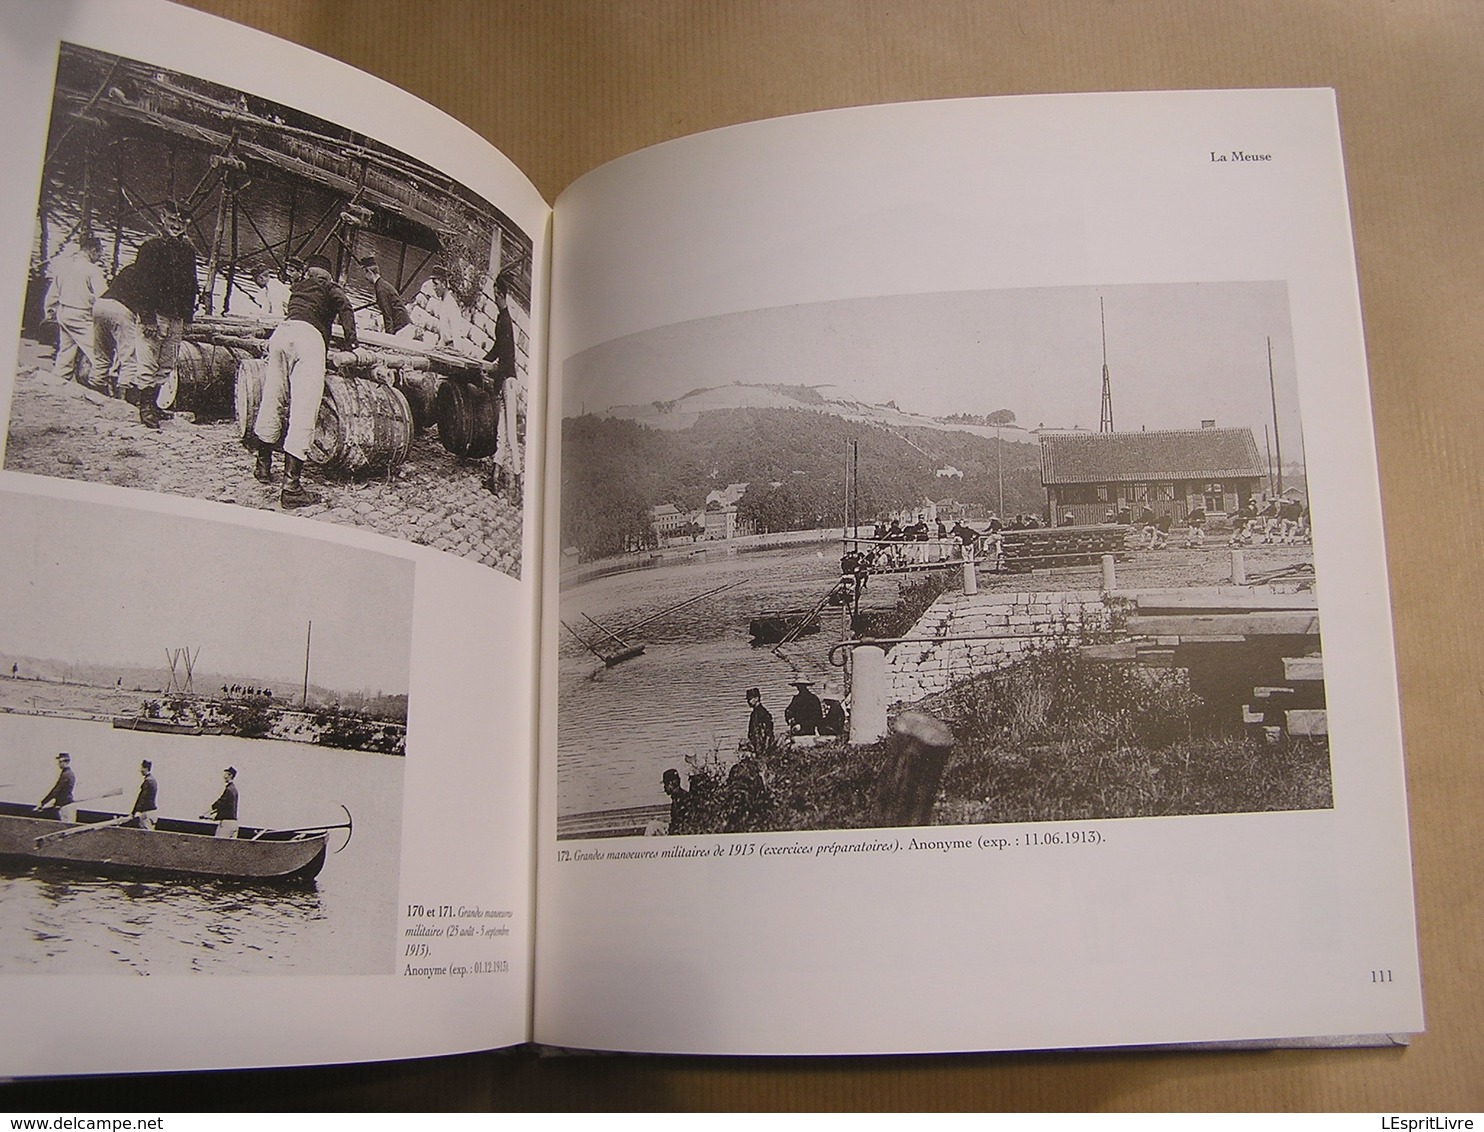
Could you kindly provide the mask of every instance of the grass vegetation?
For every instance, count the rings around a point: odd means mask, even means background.
[[[985,674],[916,705],[948,723],[957,739],[942,778],[932,821],[940,826],[1318,809],[1332,807],[1329,753],[1325,740],[1292,738],[1274,742],[1242,730],[1233,720],[1215,719],[1178,670],[1156,670],[1089,660],[1073,647],[1057,646],[1033,653],[1002,669]],[[739,775],[714,756],[694,772],[686,832],[859,828],[874,825],[874,798],[887,750],[885,743],[855,749],[844,745],[775,751],[743,759],[748,765]]]

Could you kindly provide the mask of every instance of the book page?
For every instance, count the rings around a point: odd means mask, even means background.
[[[599,168],[566,191],[555,208],[549,473],[561,496],[547,503],[543,695],[536,1039],[560,1045],[703,1053],[855,1053],[1064,1047],[1397,1033],[1422,1027],[1396,686],[1363,342],[1334,96],[1311,90],[1057,96],[880,106],[750,124],[669,143]]]
[[[531,986],[533,723],[539,479],[542,353],[548,208],[516,168],[459,124],[386,84],[299,48],[169,4],[8,5],[0,45],[7,110],[0,131],[10,164],[0,222],[0,319],[19,331],[0,366],[0,530],[0,864],[0,979],[9,1008],[28,1022],[0,1039],[0,1074],[108,1073],[381,1060],[493,1047],[527,1041]]]

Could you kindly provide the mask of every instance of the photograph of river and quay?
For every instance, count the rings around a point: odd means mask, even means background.
[[[529,386],[531,239],[498,208],[444,173],[356,131],[256,95],[135,60],[63,43],[59,58],[34,237],[27,264],[28,283],[5,451],[6,469],[268,509],[284,506],[284,456],[276,455],[270,481],[256,480],[251,442],[272,330],[284,319],[290,285],[312,257],[323,256],[354,309],[359,348],[346,352],[338,324],[302,482],[318,501],[294,500],[294,514],[360,528],[456,554],[519,577],[523,541],[525,408]],[[184,328],[144,340],[157,324],[136,267],[142,247],[164,233],[172,200],[185,212],[185,237],[194,253],[197,302]],[[160,342],[157,391],[138,404],[127,374]],[[116,335],[92,311],[117,283],[108,311],[129,316]],[[181,336],[173,368],[164,344]],[[362,263],[374,258],[379,280]]]
[[[1329,808],[1333,803],[1308,493],[1287,291],[1281,282],[1085,287],[878,297],[745,312],[659,328],[595,347],[564,362],[558,742],[559,838],[1029,822]],[[786,715],[802,680],[827,710],[836,699],[848,715],[839,735],[791,736]],[[874,640],[885,655],[869,684],[857,689],[853,642]],[[777,742],[759,741],[746,691],[757,688]],[[912,756],[937,776],[899,794]],[[840,585],[843,565],[865,581],[862,590]]]
[[[224,790],[225,768],[234,767],[242,831],[328,830],[323,862],[314,878],[284,883],[112,867],[86,846],[120,831],[81,831],[66,838],[70,861],[49,860],[29,836],[9,839],[0,870],[0,974],[376,974],[392,971],[400,850],[413,571],[407,561],[308,539],[89,503],[5,491],[0,494],[0,607],[6,610],[0,638],[0,818],[32,834],[44,824],[25,817],[57,781],[59,752],[69,753],[81,816],[129,815],[141,784],[141,762],[149,759],[158,789],[156,829],[126,831],[137,838],[167,838],[166,825],[205,816]],[[211,720],[239,724],[256,717],[256,729],[219,730]]]

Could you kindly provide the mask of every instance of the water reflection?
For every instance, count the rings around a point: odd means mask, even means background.
[[[63,969],[72,974],[282,973],[295,968],[303,958],[303,934],[327,916],[318,886],[279,887],[210,880],[121,881],[78,876],[49,867],[0,872],[0,902],[6,909],[5,924],[0,930],[1,969],[11,974]]]
[[[566,631],[559,645],[558,803],[561,814],[665,802],[659,781],[665,768],[682,766],[686,757],[733,750],[745,735],[748,712],[743,691],[756,685],[778,722],[790,695],[788,677],[800,672],[819,682],[815,692],[839,695],[840,672],[827,663],[830,646],[842,638],[841,610],[826,608],[821,632],[784,647],[781,654],[752,646],[747,624],[754,613],[766,608],[812,608],[838,580],[838,542],[729,556],[720,554],[692,562],[606,577],[574,587],[561,595],[561,617],[570,624],[599,632],[586,617],[619,631],[708,590],[740,579],[747,583],[650,621],[632,634],[646,648],[643,656],[608,669]],[[897,599],[895,579],[874,577],[865,596],[868,605],[890,605]]]

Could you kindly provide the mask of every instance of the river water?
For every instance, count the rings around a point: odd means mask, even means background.
[[[351,809],[355,826],[352,842],[337,855],[346,831],[331,831],[328,861],[313,885],[296,888],[182,880],[120,881],[9,862],[0,867],[0,974],[382,974],[394,970],[404,760],[400,757],[336,750],[296,743],[220,736],[173,736],[111,729],[109,723],[0,713],[0,798],[33,802],[45,795],[56,775],[55,753],[71,752],[79,801],[121,786],[124,793],[83,807],[126,811],[138,787],[140,759],[152,759],[162,816],[195,817],[204,813],[223,788],[222,768],[236,766],[242,824],[283,828],[345,821],[339,802]]]
[[[812,608],[838,579],[839,542],[728,555],[719,549],[682,563],[609,576],[562,591],[561,619],[595,643],[603,634],[584,615],[616,631],[687,599],[730,583],[743,583],[636,629],[624,638],[645,645],[644,655],[609,669],[564,629],[559,649],[558,806],[561,814],[667,802],[660,779],[669,766],[684,770],[685,759],[718,752],[730,760],[746,732],[749,710],[743,697],[747,687],[758,686],[780,732],[784,729],[783,710],[793,692],[786,681],[797,672],[815,681],[815,694],[843,698],[842,673],[827,662],[830,646],[842,639],[841,610],[828,606],[821,614],[822,630],[784,647],[781,659],[768,647],[752,647],[747,624],[754,613],[768,608]],[[873,577],[865,595],[866,605],[888,605],[896,601],[895,579]]]

